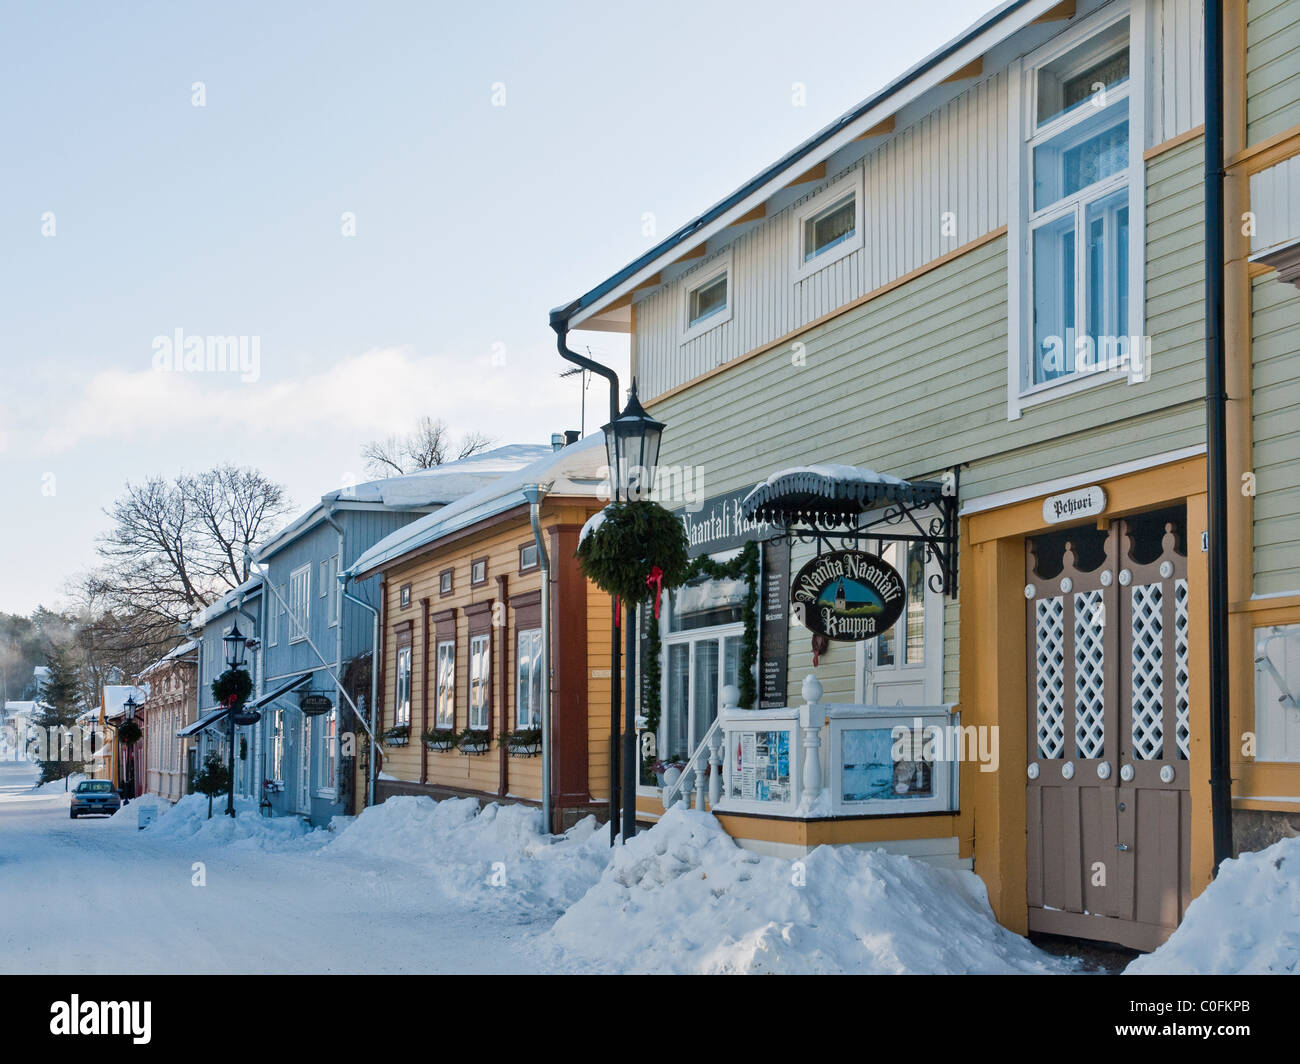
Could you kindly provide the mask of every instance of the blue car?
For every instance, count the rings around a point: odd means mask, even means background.
[[[109,780],[84,780],[77,785],[72,795],[70,809],[70,818],[75,819],[80,815],[86,814],[113,815],[121,808],[122,802]]]

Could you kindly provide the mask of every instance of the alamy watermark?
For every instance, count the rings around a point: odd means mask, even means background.
[[[177,327],[171,335],[157,335],[152,342],[152,367],[159,372],[197,372],[238,374],[242,383],[253,383],[260,379],[261,354],[260,349],[260,335],[186,335],[181,327]]]

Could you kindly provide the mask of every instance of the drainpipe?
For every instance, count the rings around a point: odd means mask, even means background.
[[[343,570],[346,564],[345,555],[345,536],[344,529],[334,518],[336,503],[332,501],[325,511],[324,520],[337,532],[337,553],[339,561],[339,573]],[[343,628],[343,616],[342,603],[340,602],[338,612],[335,619],[335,639],[336,643],[335,670],[341,680],[342,670]],[[339,782],[336,778],[335,801],[338,802]],[[338,729],[336,725],[336,749],[338,740]],[[326,604],[328,610],[329,597],[327,591]]]
[[[255,637],[260,640],[260,630],[257,624],[257,619],[243,609],[245,595],[240,591],[235,600],[233,612],[250,622],[251,630]],[[263,690],[262,684],[264,660],[259,654],[254,690],[256,696],[261,694]],[[260,801],[259,794],[261,787],[260,783],[256,788],[252,788],[251,800]],[[232,776],[231,785],[233,791],[234,781]],[[261,748],[264,744],[259,742],[257,747]],[[264,773],[261,778],[265,778]]]
[[[608,819],[611,845],[617,840],[620,811],[620,762],[621,758],[620,733],[621,729],[620,684],[621,675],[619,610],[617,600],[611,598],[611,661],[610,694],[611,710]],[[609,406],[611,422],[617,419],[619,412],[619,388],[617,373],[612,369],[569,349],[567,345],[568,320],[577,303],[551,311],[550,324],[557,334],[557,349],[563,359],[608,379],[610,388]],[[611,478],[617,474],[611,471]]]
[[[1227,465],[1225,315],[1224,119],[1223,20],[1221,0],[1204,0],[1205,175],[1204,180],[1206,260],[1206,383],[1208,554],[1208,624],[1211,812],[1215,874],[1223,861],[1232,857],[1228,635]]]
[[[552,752],[551,725],[551,657],[550,562],[541,527],[540,514],[541,504],[551,485],[530,484],[523,487],[523,494],[529,505],[530,521],[538,553],[541,582],[541,669],[544,680],[541,692],[542,774],[542,799],[543,822],[548,833],[553,832],[551,774]]]

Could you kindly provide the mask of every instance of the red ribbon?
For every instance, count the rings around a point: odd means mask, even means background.
[[[660,600],[662,591],[663,575],[662,569],[657,565],[652,567],[646,579],[646,585],[655,587],[654,616],[656,620],[659,618],[660,604]]]

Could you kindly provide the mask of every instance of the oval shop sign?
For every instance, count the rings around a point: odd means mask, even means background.
[[[840,550],[821,555],[801,568],[792,582],[791,595],[796,615],[805,627],[832,640],[854,642],[872,638],[890,629],[901,614],[905,603],[905,584],[899,573],[879,556],[857,550]]]

